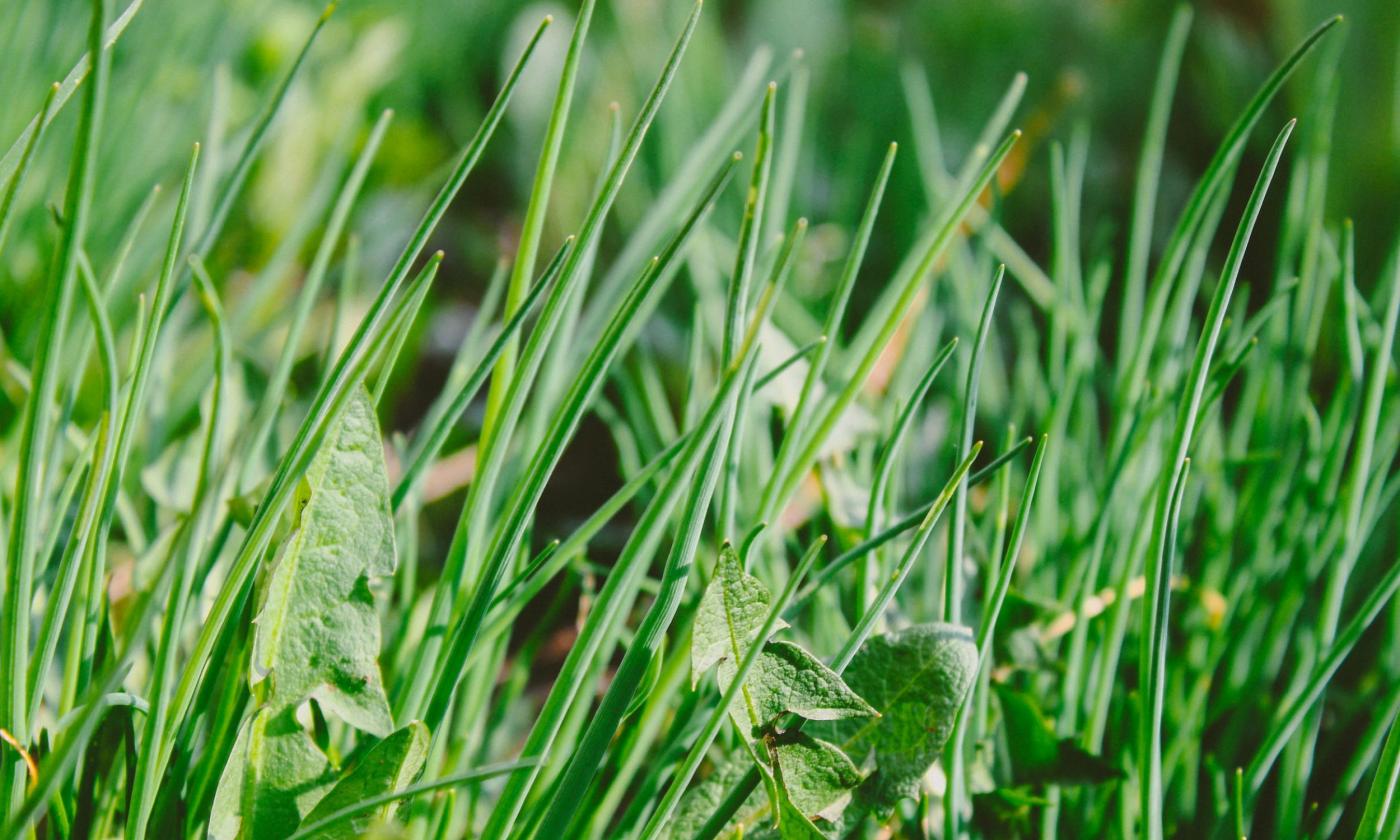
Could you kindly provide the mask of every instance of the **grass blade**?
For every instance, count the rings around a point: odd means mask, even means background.
[[[30,668],[29,619],[32,602],[38,504],[49,495],[44,463],[49,459],[52,436],[50,417],[59,383],[59,369],[79,273],[79,258],[84,245],[93,190],[95,162],[106,95],[109,54],[101,47],[105,28],[105,6],[102,0],[94,0],[88,36],[89,51],[96,56],[91,82],[85,96],[71,164],[63,215],[65,223],[46,298],[41,335],[32,368],[32,382],[21,420],[19,460],[7,554],[5,596],[0,627],[0,670],[11,676],[5,689],[0,691],[0,721],[21,744],[30,741],[30,727],[26,678]],[[10,759],[0,764],[0,792],[6,803],[18,804],[23,798],[25,769],[20,762]]]
[[[1278,135],[1258,178],[1238,228],[1210,306],[1182,396],[1170,447],[1165,456],[1168,469],[1159,481],[1157,505],[1153,521],[1153,552],[1149,556],[1140,660],[1146,664],[1140,675],[1140,690],[1148,706],[1140,727],[1139,781],[1145,836],[1150,840],[1161,840],[1163,835],[1161,741],[1167,658],[1167,631],[1171,573],[1171,518],[1173,499],[1182,480],[1214,354],[1248,243],[1284,148],[1296,122],[1291,120]]]

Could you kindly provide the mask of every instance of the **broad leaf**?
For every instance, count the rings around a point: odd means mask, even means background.
[[[331,764],[297,719],[297,708],[310,699],[356,728],[384,738],[394,728],[378,666],[380,635],[370,578],[393,573],[395,554],[387,474],[376,417],[367,393],[358,390],[312,462],[297,491],[294,526],[267,575],[255,628],[251,681],[260,706],[240,732],[216,790],[210,822],[211,838],[287,836],[334,782]],[[391,738],[365,758],[387,748],[375,763],[415,764],[407,775],[417,774],[423,760],[410,727],[404,745]],[[344,784],[369,785],[356,772]],[[408,749],[396,760],[395,750]]]
[[[236,838],[276,838],[289,836],[333,780],[330,764],[296,719],[294,709],[288,708],[277,714],[265,708],[246,721],[237,738],[216,790],[209,825],[210,840],[232,840]]]
[[[974,680],[978,656],[970,630],[961,626],[938,623],[913,626],[872,638],[856,653],[844,674],[847,683],[882,716],[862,723],[845,721],[832,725],[833,736],[863,767],[869,761],[876,767],[856,796],[871,807],[887,811],[898,799],[917,796],[919,781],[938,758],[952,730],[955,716]]]
[[[773,742],[759,748],[768,750],[769,760],[775,751],[782,784],[779,792],[780,810],[776,827],[765,783],[751,794],[719,836],[726,839],[742,837],[751,840],[773,837],[823,837],[822,827],[835,824],[851,797],[852,791],[863,780],[860,771],[836,745],[799,733],[771,737]],[[711,773],[704,781],[687,792],[670,824],[668,838],[691,838],[715,811],[728,791],[754,764],[748,753],[741,750]],[[785,825],[783,812],[789,806],[801,819]],[[809,828],[818,834],[787,834]],[[761,769],[766,777],[772,771],[766,762]]]
[[[845,683],[842,678],[804,649],[792,643],[779,641],[767,643],[746,680],[747,693],[761,726],[766,725],[782,714],[791,712],[809,720],[833,720],[845,718],[877,716],[877,712]],[[727,657],[719,663],[718,680],[721,691],[727,691],[738,666]]]
[[[753,764],[747,753],[741,749],[716,768],[699,784],[692,787],[687,791],[669,824],[665,836],[674,840],[688,840],[693,837],[719,807],[731,787],[743,779]],[[722,840],[727,840],[737,834],[741,826],[751,825],[769,806],[766,794],[760,789],[751,794],[719,835]]]
[[[752,729],[762,742],[746,744],[746,752],[687,795],[676,814],[674,836],[683,836],[686,827],[699,828],[713,811],[727,786],[719,783],[757,763],[768,784],[750,797],[724,833],[740,832],[752,837],[774,832],[784,838],[823,838],[815,821],[837,820],[862,777],[853,762],[835,745],[801,733],[775,734],[770,725],[788,712],[810,720],[825,721],[878,716],[876,711],[827,666],[795,643],[767,641],[762,647],[745,679],[743,696],[737,697],[728,711],[743,732]],[[692,643],[692,678],[717,665],[720,691],[728,692],[771,607],[771,596],[761,582],[744,572],[740,559],[730,546],[725,545],[698,611]]]
[[[1047,783],[1062,785],[1098,784],[1122,777],[1120,771],[1100,758],[1084,750],[1071,738],[1058,738],[1031,696],[997,685],[996,690],[1002,712],[1011,760],[1013,779],[1017,785]]]
[[[371,797],[401,790],[416,779],[426,762],[429,745],[429,731],[423,723],[415,721],[396,731],[378,744],[313,808],[303,821],[309,824]],[[372,825],[391,816],[394,806],[392,803],[374,811],[365,812],[312,835],[319,840],[352,840],[363,835]]]
[[[297,493],[297,523],[270,571],[255,628],[252,683],[261,689],[261,702],[277,711],[314,697],[322,707],[356,728],[384,738],[394,728],[377,663],[381,633],[369,579],[392,574],[396,563],[388,479],[377,421],[368,394],[360,388],[313,461]]]
[[[789,794],[784,789],[779,788],[779,804],[778,829],[780,840],[829,840],[826,836],[804,812],[793,802]]]
[[[795,736],[783,736],[774,748],[781,786],[791,804],[809,820],[835,820],[851,798],[851,792],[862,780],[862,775],[850,758],[835,745],[798,732]]]
[[[695,621],[692,643],[692,687],[698,684],[701,675],[723,659],[741,657],[768,613],[771,597],[767,588],[756,578],[745,573],[740,558],[727,542],[722,548],[712,579],[703,596]]]

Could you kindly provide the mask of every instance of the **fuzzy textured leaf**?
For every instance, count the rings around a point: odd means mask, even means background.
[[[702,598],[696,618],[692,644],[692,686],[697,685],[702,674],[724,659],[742,655],[766,616],[771,602],[771,594],[761,581],[745,572],[740,559],[730,544],[725,544],[721,550],[713,577]]]
[[[809,720],[834,720],[846,718],[878,716],[876,710],[848,686],[841,677],[801,647],[788,642],[777,641],[766,643],[746,681],[748,692],[761,725],[766,725],[782,714],[791,712]],[[719,663],[718,680],[721,691],[727,691],[738,666],[727,657]]]
[[[938,758],[951,733],[956,713],[974,680],[978,656],[971,632],[965,627],[940,622],[913,626],[869,639],[852,660],[844,674],[847,683],[882,716],[859,724],[846,720],[832,726],[834,738],[863,766],[871,760],[876,768],[861,786],[857,796],[875,808],[888,809],[900,798],[917,796],[918,782]]]
[[[786,736],[776,745],[775,750],[782,785],[791,804],[809,820],[835,820],[850,799],[852,790],[861,783],[863,776],[848,756],[836,745],[798,732],[795,736]]]
[[[690,788],[682,799],[664,835],[671,840],[688,840],[693,837],[719,807],[731,787],[742,779],[753,765],[749,755],[741,749],[713,770],[701,783]],[[767,795],[761,790],[756,790],[745,802],[718,836],[723,840],[734,837],[741,827],[749,824],[768,809]]]
[[[371,749],[364,757],[308,814],[304,822],[311,823],[374,796],[398,791],[412,783],[421,772],[426,761],[430,742],[428,729],[423,723],[415,721],[396,731]],[[312,835],[319,840],[352,840],[363,835],[374,823],[389,818],[397,802],[372,811],[365,812]]]
[[[779,806],[778,833],[781,840],[827,840],[826,836],[806,814],[793,801],[785,790],[779,788]]]
[[[369,395],[361,388],[345,409],[337,425],[313,461],[297,493],[297,523],[270,571],[256,623],[252,683],[262,687],[263,703],[277,711],[315,697],[322,707],[356,728],[384,738],[394,728],[379,669],[380,627],[369,579],[392,574],[396,564],[387,472],[379,429]]]
[[[333,780],[331,765],[297,720],[294,709],[288,708],[276,714],[264,708],[246,722],[240,731],[218,785],[212,807],[208,836],[213,840],[232,840],[236,838],[278,838],[290,835],[304,816],[316,803]]]
[[[780,808],[802,817],[788,825],[780,813],[775,827],[766,784],[754,791],[720,834],[719,838],[824,837],[822,827],[836,822],[863,777],[859,770],[838,746],[802,733],[775,737],[769,756],[775,753],[783,781]],[[715,810],[731,786],[744,776],[753,763],[748,752],[740,750],[728,761],[718,767],[700,784],[690,789],[682,800],[665,836],[679,840],[692,837]],[[762,769],[766,776],[772,771],[766,763]]]

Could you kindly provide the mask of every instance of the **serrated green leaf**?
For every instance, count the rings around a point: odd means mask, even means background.
[[[276,838],[289,836],[334,780],[329,763],[296,719],[294,708],[288,708],[276,714],[265,708],[248,720],[240,731],[217,787],[210,818],[208,836],[213,840],[232,840],[236,838]]]
[[[871,807],[887,810],[899,799],[917,795],[919,781],[938,758],[952,730],[955,716],[973,681],[977,667],[977,653],[971,632],[965,627],[940,622],[913,626],[868,639],[843,674],[850,687],[869,702],[882,716],[857,725],[847,720],[833,726],[834,738],[861,764],[871,758],[876,768],[861,786],[858,796]]]
[[[768,612],[771,594],[761,581],[745,572],[741,561],[733,547],[726,543],[721,549],[712,579],[702,598],[696,618],[692,641],[692,687],[698,684],[701,675],[723,659],[729,658],[731,663],[740,658]]]
[[[1071,738],[1059,738],[1034,701],[1029,695],[1001,686],[996,686],[1009,745],[1013,779],[1017,785],[1046,783],[1064,785],[1099,784],[1121,777],[1120,771],[1099,757],[1084,750]]]
[[[368,394],[360,387],[315,458],[297,493],[297,524],[270,571],[255,627],[252,684],[262,690],[262,703],[277,711],[314,697],[322,707],[358,729],[384,738],[394,728],[378,665],[380,628],[369,579],[394,572],[395,548],[387,472],[377,420]]]
[[[430,740],[427,727],[422,722],[415,721],[393,733],[370,750],[359,763],[322,798],[305,818],[306,823],[314,822],[371,797],[400,790],[412,783],[422,770],[427,758]],[[372,825],[389,817],[397,803],[391,803],[381,808],[360,814],[312,835],[319,840],[352,840],[363,835]]]
[[[834,720],[846,718],[878,716],[877,711],[848,686],[841,677],[801,647],[788,642],[774,641],[766,644],[746,682],[747,689],[760,725],[767,724],[780,715],[791,712],[809,720]],[[726,691],[738,667],[730,657],[719,662],[718,679],[721,691]]]

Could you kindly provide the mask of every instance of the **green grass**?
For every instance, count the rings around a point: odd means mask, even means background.
[[[1400,828],[1400,607],[1397,337],[1400,272],[1394,181],[1370,150],[1397,147],[1378,104],[1357,144],[1353,68],[1386,69],[1349,22],[1279,26],[1271,68],[1221,44],[1235,35],[1216,13],[1187,7],[1109,27],[1077,11],[1018,24],[999,6],[938,19],[979,35],[960,48],[961,91],[925,52],[886,44],[929,20],[916,8],[696,3],[406,9],[372,0],[312,11],[286,0],[223,9],[105,0],[22,1],[0,13],[7,149],[0,164],[0,838],[622,837],[1393,837]],[[989,74],[990,44],[1033,45],[1062,26],[1101,37],[1070,41],[1100,99],[1064,106],[1034,73]],[[1158,56],[1125,73],[1129,103],[1111,101],[1129,37],[1146,37]],[[739,28],[770,16],[770,47],[749,48]]]

